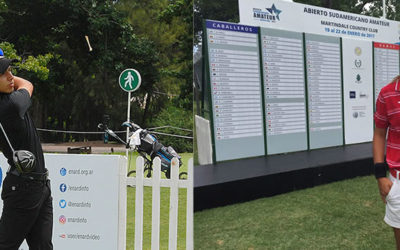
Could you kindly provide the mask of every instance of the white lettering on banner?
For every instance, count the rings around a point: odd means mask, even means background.
[[[251,27],[247,27],[238,25],[225,24],[217,23],[213,23],[212,27],[219,29],[224,29],[228,30],[241,31],[252,32],[252,28]]]

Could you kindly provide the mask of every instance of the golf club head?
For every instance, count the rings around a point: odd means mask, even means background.
[[[15,151],[13,155],[13,160],[16,167],[19,172],[24,173],[32,172],[34,169],[35,165],[35,161],[36,159],[33,153],[29,151],[23,150],[17,150],[19,151]]]
[[[121,126],[123,127],[127,127],[131,129],[133,129],[133,131],[135,131],[142,128],[139,128],[141,127],[136,124],[132,122],[131,122],[126,121],[122,123]]]
[[[133,124],[127,121],[123,122],[121,125],[122,127],[126,127],[131,128],[134,127],[131,125]]]
[[[104,124],[100,123],[99,122],[98,127],[99,129],[104,130],[105,128]]]

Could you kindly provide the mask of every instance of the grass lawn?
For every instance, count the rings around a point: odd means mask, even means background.
[[[161,188],[161,203],[160,208],[161,212],[160,217],[161,217],[160,228],[160,249],[168,249],[169,219],[169,188]],[[144,227],[143,236],[143,249],[151,249],[151,235],[152,189],[151,187],[144,187],[144,214],[143,223]],[[178,228],[178,249],[185,249],[186,245],[186,189],[179,189]],[[128,187],[128,196],[127,227],[127,249],[132,250],[134,249],[135,214],[135,188],[131,187]],[[183,164],[180,169],[180,172],[187,172],[188,159],[193,157],[193,153],[182,153],[181,155]],[[131,170],[135,168],[135,164],[137,153],[130,162],[131,166]],[[164,174],[161,176],[165,178]]]
[[[385,206],[380,198],[375,178],[371,176],[367,176],[329,184],[276,196],[239,204],[196,212],[194,216],[194,242],[196,250],[201,249],[395,249],[395,242],[392,229],[383,222]]]

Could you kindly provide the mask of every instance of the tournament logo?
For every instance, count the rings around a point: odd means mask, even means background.
[[[362,49],[360,47],[356,47],[354,51],[357,56],[360,56],[362,53]]]
[[[257,8],[253,8],[253,18],[260,21],[272,22],[275,23],[276,21],[280,21],[280,17],[279,16],[282,11],[276,8],[275,4],[274,4],[270,7],[272,8],[265,8],[265,10]]]
[[[62,214],[59,218],[59,223],[61,224],[65,224],[66,222],[66,217],[63,215]]]
[[[360,68],[362,65],[362,61],[361,60],[357,60],[357,58],[354,62],[355,66],[358,68]]]
[[[356,118],[354,119],[358,118],[359,115],[358,112],[354,112],[353,114],[353,118]]]
[[[65,183],[62,183],[59,188],[61,192],[65,192],[67,189],[67,187]]]
[[[61,208],[65,208],[67,204],[67,202],[63,199],[59,201],[59,205]]]
[[[60,170],[60,174],[61,176],[65,176],[67,172],[65,168],[61,168]]]

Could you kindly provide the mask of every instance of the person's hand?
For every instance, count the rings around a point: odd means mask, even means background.
[[[386,203],[386,197],[388,194],[393,184],[393,183],[390,179],[386,177],[382,177],[377,180],[378,181],[378,185],[381,197],[384,203]]]

